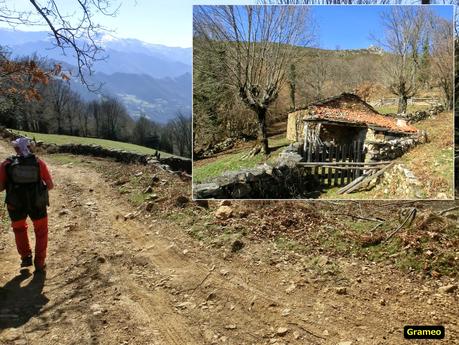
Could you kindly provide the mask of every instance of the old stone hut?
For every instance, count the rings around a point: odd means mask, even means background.
[[[305,148],[309,145],[352,145],[358,142],[360,149],[366,153],[366,160],[373,160],[392,159],[401,155],[420,141],[421,132],[401,118],[396,118],[378,113],[373,107],[354,94],[348,93],[343,93],[337,96],[315,102],[305,108],[294,111],[288,114],[287,138],[294,142],[302,142]]]

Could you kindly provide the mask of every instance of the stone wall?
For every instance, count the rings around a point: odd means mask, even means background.
[[[435,105],[430,108],[430,109],[426,110],[416,111],[413,113],[408,113],[398,114],[397,116],[401,117],[407,120],[408,123],[415,123],[420,121],[437,115],[445,110],[443,106],[441,105]]]
[[[216,154],[232,148],[236,144],[237,140],[237,138],[228,138],[223,141],[218,143],[209,145],[205,148],[201,148],[201,149],[194,152],[194,159],[196,160],[210,157]]]
[[[174,171],[184,171],[191,175],[192,165],[191,160],[182,158],[174,157],[160,158],[159,160],[153,155],[147,155],[113,149],[104,148],[100,146],[96,145],[70,144],[59,145],[53,144],[49,144],[41,142],[37,142],[35,147],[42,149],[48,153],[52,154],[59,153],[66,153],[91,156],[96,157],[116,159],[116,161],[128,164],[136,163],[143,164],[160,164],[164,166],[164,168]],[[13,140],[21,136],[5,128],[0,128],[0,136],[9,140]]]
[[[369,141],[365,143],[366,151],[366,161],[386,161],[395,159],[400,157],[418,144],[422,144],[427,142],[427,136],[425,132],[421,132],[415,135],[409,136],[396,139],[384,141]]]
[[[264,164],[251,169],[229,172],[206,183],[194,185],[193,196],[197,199],[264,199],[311,198],[318,197],[321,192],[318,182],[311,172],[311,168],[296,165],[303,160],[301,154],[301,142],[291,143],[282,153],[274,166]],[[367,146],[366,160],[376,160],[380,161],[392,160],[399,157],[419,143],[425,143],[427,139],[424,132],[419,135],[411,136],[388,141],[374,142]],[[418,198],[418,182],[403,169],[397,168],[396,172],[401,171],[407,180],[403,195]],[[374,181],[373,187],[378,181]]]
[[[280,199],[317,197],[319,191],[317,191],[317,182],[311,174],[310,168],[299,167],[295,165],[303,158],[298,153],[298,146],[292,145],[283,152],[275,166],[264,164],[251,169],[246,169],[227,173],[207,183],[199,184],[195,185],[193,189],[193,196],[197,199],[266,199]]]
[[[380,177],[380,181],[372,181],[374,184],[370,183],[370,188],[375,187],[374,189],[375,193],[383,193],[387,198],[412,199],[422,199],[426,198],[422,190],[422,184],[410,170],[404,164],[396,164],[394,167],[387,171]],[[447,195],[440,196],[441,199],[446,199]]]

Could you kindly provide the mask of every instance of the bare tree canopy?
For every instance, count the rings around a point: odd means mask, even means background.
[[[432,35],[433,39],[432,50],[432,76],[437,86],[439,86],[443,92],[444,102],[447,109],[452,109],[453,105],[454,79],[453,81],[454,65],[454,24],[437,16],[432,22]]]
[[[177,151],[180,156],[187,157],[191,157],[192,145],[192,125],[191,116],[187,116],[180,112],[179,112],[173,120],[168,124],[170,133],[175,144]]]
[[[387,11],[381,12],[381,20],[384,30],[384,39],[376,41],[390,53],[390,57],[385,65],[386,72],[388,77],[387,83],[391,92],[399,97],[398,113],[402,113],[406,111],[407,105],[407,101],[417,93],[421,85],[419,78],[419,74],[421,69],[421,59],[420,52],[423,44],[429,37],[429,32],[431,20],[433,15],[431,11],[427,7],[407,6],[400,6],[396,7],[392,7]]]
[[[199,41],[202,48],[209,52],[216,52],[223,56],[223,63],[227,76],[226,82],[236,91],[244,104],[256,113],[259,129],[258,137],[261,144],[263,152],[267,154],[269,150],[266,129],[266,116],[269,107],[276,99],[289,67],[296,59],[297,47],[310,44],[313,39],[313,32],[308,7],[272,6],[196,6],[194,14],[194,36],[195,42]],[[197,59],[204,55],[196,54]]]
[[[94,62],[105,58],[103,50],[98,43],[98,34],[109,31],[94,20],[96,14],[101,14],[109,16],[115,16],[118,9],[117,0],[75,0],[67,1],[67,6],[65,11],[63,5],[57,1],[53,0],[29,0],[30,5],[30,9],[18,11],[8,4],[8,0],[0,0],[0,22],[4,22],[14,27],[21,25],[46,26],[54,40],[54,44],[62,50],[64,54],[72,51],[75,56],[78,76],[83,83],[94,91],[94,85],[88,84],[86,76],[93,74],[93,66]]]

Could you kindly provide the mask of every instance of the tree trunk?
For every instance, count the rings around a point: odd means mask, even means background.
[[[73,135],[74,132],[73,127],[73,120],[71,116],[69,116],[68,121],[69,121],[69,125],[70,135]]]
[[[295,111],[296,109],[296,101],[295,97],[296,91],[296,85],[294,83],[290,83],[290,91],[291,107],[292,111]]]
[[[83,124],[83,136],[86,137],[88,136],[88,121],[87,117],[84,117]]]
[[[443,89],[444,98],[444,102],[446,110],[451,110],[453,109],[454,101],[454,97],[452,87],[448,80],[441,82],[442,91]]]
[[[58,114],[56,118],[57,122],[57,130],[58,134],[63,134],[62,131],[63,133],[62,125],[61,116],[59,115]]]
[[[404,95],[400,95],[399,97],[398,108],[397,113],[406,113],[407,107],[407,105],[408,97],[407,97]]]
[[[261,149],[262,151],[265,155],[269,154],[269,150],[267,134],[266,118],[267,110],[266,108],[259,108],[257,112],[258,122],[258,139],[261,145]]]
[[[100,136],[100,127],[99,118],[95,116],[94,115],[95,123],[95,129],[96,131],[95,136],[98,137]]]

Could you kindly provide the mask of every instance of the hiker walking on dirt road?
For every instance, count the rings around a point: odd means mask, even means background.
[[[17,249],[21,257],[21,267],[25,267],[32,266],[33,261],[36,272],[43,273],[45,270],[45,262],[48,238],[48,226],[47,207],[49,204],[48,191],[53,188],[53,182],[46,164],[35,156],[30,150],[30,141],[26,138],[20,138],[12,142],[17,155],[7,158],[0,166],[0,191],[6,190],[6,197],[5,201],[13,230],[14,232]],[[32,219],[36,239],[35,248],[35,257],[32,261],[32,253],[29,241],[27,229],[28,228],[26,220],[28,216]]]

